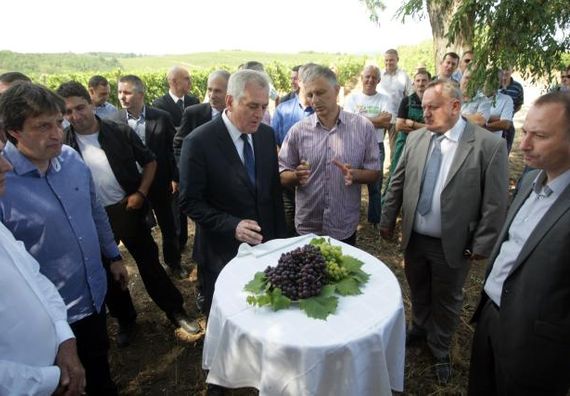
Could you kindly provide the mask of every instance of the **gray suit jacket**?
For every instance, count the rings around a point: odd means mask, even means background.
[[[477,254],[488,257],[496,241],[505,217],[508,200],[508,156],[505,141],[486,130],[467,122],[465,129],[458,143],[458,147],[440,198],[441,205],[442,243],[446,260],[449,266],[455,268],[465,264],[464,250],[468,249]],[[389,188],[384,200],[381,222],[381,228],[393,228],[400,209],[402,207],[402,248],[407,248],[413,229],[414,219],[419,198],[422,177],[427,159],[431,135],[425,128],[410,133],[403,153],[392,177]]]
[[[506,371],[514,375],[531,389],[535,385],[539,384],[541,388],[564,389],[566,393],[570,385],[570,186],[568,186],[540,221],[530,235],[517,257],[514,265],[504,283],[501,296],[500,319],[496,334],[500,348],[495,354]],[[487,272],[488,276],[503,242],[507,239],[511,223],[531,192],[533,182],[539,170],[528,173],[523,180],[521,187],[510,208],[503,229],[490,257],[490,265]],[[477,320],[488,297],[483,291],[481,301],[473,317],[473,321]]]

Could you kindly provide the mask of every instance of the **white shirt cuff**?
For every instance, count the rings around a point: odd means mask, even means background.
[[[41,372],[43,376],[44,380],[42,383],[41,389],[38,389],[38,395],[52,395],[57,388],[59,384],[60,378],[60,368],[57,366],[50,366],[48,367],[41,368]]]
[[[67,340],[75,337],[73,332],[70,327],[67,321],[63,320],[55,321],[55,325],[58,342],[58,345]]]

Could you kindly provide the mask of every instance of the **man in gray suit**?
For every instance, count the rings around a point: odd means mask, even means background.
[[[529,111],[523,126],[523,134],[520,145],[526,164],[537,169],[526,174],[521,183],[521,187],[510,208],[507,219],[491,257],[481,301],[474,316],[477,326],[474,337],[470,370],[469,395],[567,395],[570,385],[570,167],[570,95],[558,92],[547,94],[537,99]]]
[[[451,366],[449,355],[451,339],[457,326],[463,299],[463,288],[471,260],[479,260],[489,256],[505,217],[508,187],[506,146],[500,138],[485,130],[472,124],[461,117],[461,93],[456,84],[447,80],[438,80],[429,84],[424,93],[422,105],[426,127],[410,134],[385,198],[380,226],[382,238],[391,238],[400,207],[402,207],[402,246],[405,251],[405,273],[411,291],[412,311],[412,322],[407,335],[407,346],[425,339],[436,361],[435,370],[439,382],[443,384],[450,380]]]

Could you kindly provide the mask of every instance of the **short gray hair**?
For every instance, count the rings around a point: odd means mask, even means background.
[[[216,70],[209,74],[207,81],[208,85],[211,81],[218,79],[219,78],[223,79],[226,83],[227,84],[229,79],[231,75],[228,71],[224,70]]]
[[[439,79],[429,83],[426,88],[426,91],[431,88],[435,88],[441,85],[442,89],[441,88],[442,92],[451,98],[459,100],[460,103],[462,103],[462,95],[461,91],[457,82],[451,79]]]
[[[121,77],[118,82],[121,83],[130,83],[135,91],[139,93],[143,93],[144,94],[146,90],[143,82],[138,76],[134,75],[127,75],[122,77]]]
[[[310,65],[306,67],[303,67],[302,74],[302,80],[304,84],[305,84],[314,80],[321,77],[325,78],[330,84],[334,86],[338,86],[338,83],[336,75],[331,69],[325,66],[316,64],[314,65]]]
[[[245,89],[248,84],[254,84],[267,91],[267,95],[269,96],[269,79],[265,73],[253,70],[245,69],[236,72],[231,75],[228,82],[227,95],[233,96],[234,100],[239,101],[244,94]]]

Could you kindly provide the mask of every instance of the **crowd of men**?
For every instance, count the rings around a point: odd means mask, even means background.
[[[176,66],[167,73],[169,91],[150,105],[145,101],[145,83],[134,74],[120,77],[116,94],[121,110],[109,103],[110,84],[103,76],[93,76],[86,87],[75,81],[64,82],[53,92],[15,71],[0,75],[0,248],[2,255],[0,289],[0,394],[117,395],[108,357],[107,312],[118,321],[117,346],[126,348],[136,335],[137,315],[128,287],[128,273],[117,245],[120,241],[132,256],[148,294],[175,327],[196,340],[204,334],[198,322],[187,315],[182,295],[170,277],[189,277],[180,255],[188,240],[188,217],[196,223],[192,256],[197,265],[199,310],[208,317],[218,275],[244,242],[254,246],[273,239],[313,233],[357,245],[362,185],[368,185],[368,221],[382,238],[393,239],[397,221],[401,217],[401,243],[411,300],[411,317],[405,340],[408,348],[426,344],[432,355],[435,378],[442,385],[452,380],[451,345],[463,305],[463,288],[472,263],[487,258],[489,264],[473,321],[477,322],[472,349],[468,394],[566,395],[570,385],[570,105],[570,70],[562,70],[561,85],[534,101],[524,121],[520,146],[527,167],[512,203],[509,199],[508,157],[514,138],[513,116],[524,103],[523,89],[507,67],[497,75],[497,88],[471,88],[473,52],[445,54],[434,77],[422,66],[411,77],[398,66],[398,52],[388,49],[383,70],[375,65],[364,66],[358,87],[339,104],[340,87],[335,73],[328,67],[311,63],[291,69],[291,91],[279,99],[259,62],[247,62],[234,74],[220,69],[209,74],[205,102],[189,94],[192,79],[186,69]],[[151,231],[153,224],[160,228],[164,267]],[[386,137],[390,146],[389,178],[383,183]],[[225,389],[211,383],[208,395],[224,395]],[[278,104],[271,118],[267,107],[272,97]]]

